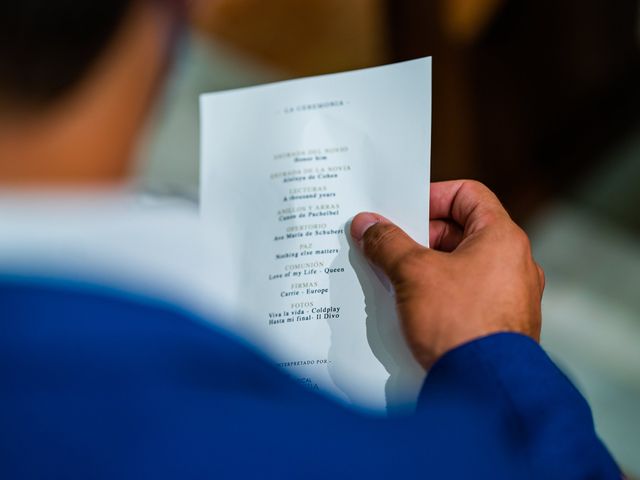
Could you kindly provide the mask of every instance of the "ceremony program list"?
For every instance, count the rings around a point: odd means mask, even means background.
[[[349,220],[360,211],[375,211],[392,219],[423,245],[428,241],[431,63],[429,58],[392,65],[203,95],[201,99],[201,215],[211,232],[211,249],[224,248],[224,259],[212,274],[219,285],[233,286],[232,310],[238,313],[239,328],[269,354],[274,361],[308,388],[329,393],[346,402],[378,411],[414,402],[424,375],[406,348],[395,312],[393,292],[385,278],[368,264],[348,235]]]

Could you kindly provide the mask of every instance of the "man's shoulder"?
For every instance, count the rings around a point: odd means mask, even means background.
[[[134,379],[138,383],[184,381],[185,377],[176,365],[190,369],[195,365],[206,364],[211,378],[221,379],[231,374],[228,365],[234,365],[233,375],[237,376],[273,367],[264,362],[258,353],[235,334],[218,326],[226,321],[213,318],[205,319],[176,304],[109,286],[75,280],[9,275],[0,275],[0,296],[2,335],[0,339],[0,356],[5,357],[3,363],[25,367],[13,369],[16,374],[14,379],[39,385],[39,377],[44,378],[55,364],[59,375],[66,375],[78,385],[93,377],[92,386],[102,374],[104,383],[115,382],[126,384]]]

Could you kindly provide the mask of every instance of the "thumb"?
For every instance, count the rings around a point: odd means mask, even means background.
[[[381,268],[391,281],[399,280],[403,261],[413,254],[419,254],[428,250],[409,237],[404,231],[384,217],[373,213],[360,213],[353,218],[351,225],[351,235],[363,250],[364,254],[372,263]]]

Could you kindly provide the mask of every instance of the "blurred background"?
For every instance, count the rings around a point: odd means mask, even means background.
[[[638,0],[304,0],[195,0],[191,15],[192,32],[183,44],[163,100],[157,108],[139,156],[137,181],[147,191],[197,199],[199,143],[198,97],[200,93],[290,78],[372,66],[430,55],[434,56],[432,168],[433,180],[470,177],[489,184],[531,236],[536,257],[548,274],[544,305],[543,344],[590,400],[599,432],[627,473],[640,477],[640,212],[640,6]]]

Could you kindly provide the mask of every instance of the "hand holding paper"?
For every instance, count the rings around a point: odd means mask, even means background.
[[[524,333],[539,342],[541,323],[541,299],[544,288],[544,272],[533,259],[527,236],[511,219],[493,193],[480,183],[472,181],[454,181],[431,184],[430,249],[419,245],[398,227],[380,215],[363,213],[354,218],[350,232],[371,261],[385,272],[395,288],[397,308],[406,337],[416,359],[427,369],[445,353],[458,346],[480,337],[500,332]]]

